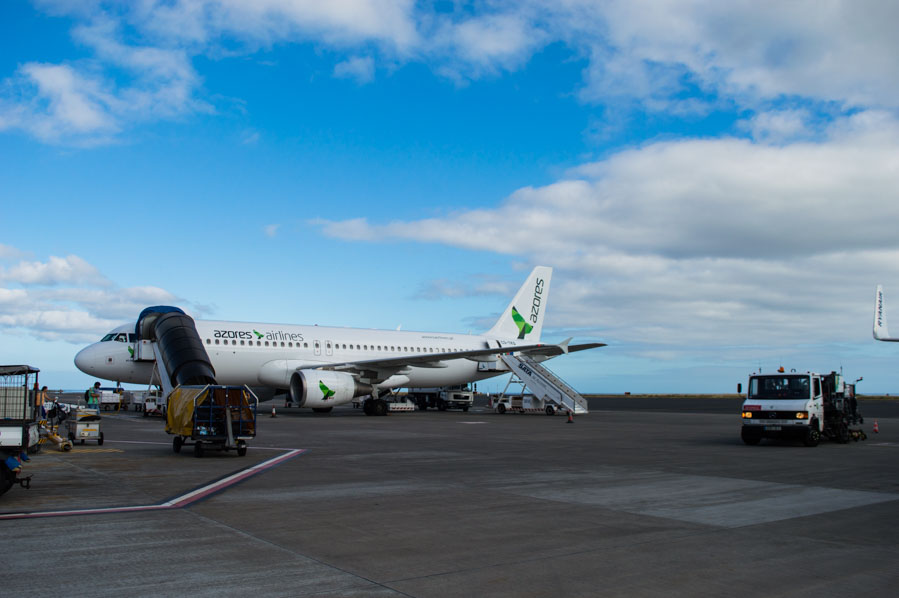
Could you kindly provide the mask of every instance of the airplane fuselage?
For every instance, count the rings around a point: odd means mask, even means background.
[[[284,388],[280,381],[266,376],[266,364],[286,362],[292,367],[310,367],[338,362],[352,362],[426,354],[436,354],[496,347],[498,342],[511,348],[519,342],[491,339],[485,336],[447,333],[401,331],[244,322],[196,320],[196,327],[216,374],[216,380],[221,384]],[[134,325],[123,325],[105,336],[105,340],[86,347],[76,357],[76,364],[82,371],[103,379],[138,384],[149,384],[153,372],[154,362],[132,358]],[[478,370],[478,362],[465,359],[453,359],[442,363],[440,367],[409,366],[406,370],[381,384],[381,388],[446,386],[482,380],[504,372]]]

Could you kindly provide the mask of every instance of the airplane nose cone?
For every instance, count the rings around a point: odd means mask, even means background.
[[[93,374],[93,360],[91,359],[92,345],[83,349],[77,353],[74,359],[75,366],[81,371],[86,374]]]

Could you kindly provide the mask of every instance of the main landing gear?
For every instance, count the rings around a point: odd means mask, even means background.
[[[380,398],[371,398],[363,401],[363,410],[366,415],[373,416],[382,416],[387,415],[389,408],[387,401]]]

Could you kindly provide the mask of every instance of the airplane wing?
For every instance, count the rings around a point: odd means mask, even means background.
[[[579,351],[604,346],[604,343],[591,343],[569,346],[569,340],[557,345],[545,344],[519,345],[509,345],[500,347],[451,352],[416,355],[405,355],[396,357],[337,363],[321,364],[310,363],[297,369],[317,369],[348,372],[376,380],[384,380],[397,373],[402,373],[411,366],[427,368],[447,368],[447,361],[458,359],[468,359],[472,361],[493,361],[497,355],[511,353],[523,353],[538,358],[542,357],[546,359],[573,351]]]

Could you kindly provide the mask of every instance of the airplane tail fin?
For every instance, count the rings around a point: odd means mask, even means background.
[[[890,342],[899,342],[899,338],[891,337],[888,328],[884,304],[884,299],[882,285],[878,285],[876,291],[874,316],[873,327],[873,335],[875,340]]]
[[[525,340],[532,342],[539,342],[541,334],[549,292],[552,268],[544,266],[537,266],[532,271],[523,285],[487,335],[494,338]]]

